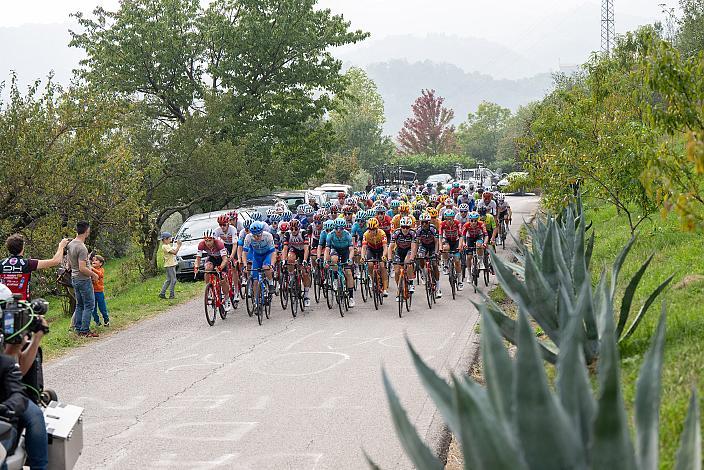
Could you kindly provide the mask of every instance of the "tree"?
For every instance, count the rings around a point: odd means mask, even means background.
[[[452,153],[456,149],[455,128],[450,123],[454,117],[454,111],[443,106],[444,98],[435,95],[435,90],[423,90],[412,106],[413,117],[407,118],[398,136],[398,141],[401,147],[400,152],[407,155],[424,154],[433,156],[445,153]]]
[[[495,166],[505,172],[518,171],[522,169],[522,164],[520,156],[520,145],[519,140],[526,132],[533,118],[534,111],[537,104],[535,102],[521,107],[507,120],[501,136],[497,144]]]
[[[685,56],[694,56],[699,52],[704,50],[704,0],[680,0],[680,7],[682,11],[682,16],[678,19],[677,23],[679,27],[675,41],[678,48]]]
[[[330,113],[330,122],[336,137],[335,152],[350,155],[356,152],[358,162],[361,167],[370,169],[386,160],[393,154],[394,146],[390,139],[383,135],[384,113],[384,104],[375,84],[362,69],[352,67],[345,73],[346,87],[345,92],[337,96],[333,103],[333,109]]]
[[[504,133],[507,123],[511,116],[511,111],[494,103],[483,101],[478,106],[476,113],[469,113],[466,122],[460,124],[457,134],[457,138],[463,153],[487,165],[493,163],[496,159],[498,144]]]

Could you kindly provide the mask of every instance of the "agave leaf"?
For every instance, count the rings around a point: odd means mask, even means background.
[[[525,281],[522,285],[520,300],[526,310],[552,340],[558,347],[560,343],[559,330],[559,318],[555,309],[557,292],[549,287],[538,268],[538,266],[530,261],[526,263]]]
[[[592,231],[585,250],[585,263],[588,269],[590,267],[593,250],[595,239],[595,233]]]
[[[611,285],[610,294],[613,300],[616,290],[618,277],[624,261],[633,245],[637,237],[631,237],[631,238],[624,247],[617,257],[612,268],[611,279]]]
[[[461,425],[461,430],[458,437],[462,445],[463,454],[465,458],[465,468],[480,469],[504,469],[508,470],[528,468],[519,449],[516,445],[516,439],[511,433],[511,429],[508,422],[498,420],[484,388],[470,380],[458,380],[453,374],[454,390],[453,400]]]
[[[699,402],[696,389],[693,388],[690,400],[689,407],[683,431],[680,440],[680,445],[677,452],[675,470],[701,470],[702,466],[701,432],[700,425],[700,417]]]
[[[449,384],[435,373],[422,359],[417,353],[407,338],[406,341],[410,351],[414,365],[424,387],[443,416],[451,431],[457,434],[460,432],[460,423],[455,409],[453,403],[453,393]]]
[[[661,394],[661,376],[665,338],[666,309],[663,301],[662,311],[656,332],[652,339],[639,373],[636,386],[635,415],[638,468],[642,470],[658,470],[658,435]]]
[[[567,265],[567,260],[572,260],[572,254],[565,253],[563,246],[559,244],[553,244],[553,255],[557,268],[558,268],[559,282],[565,284],[573,299],[576,297],[573,283],[572,274]]]
[[[518,349],[513,369],[514,377],[513,395],[516,409],[515,420],[515,430],[525,452],[525,458],[531,468],[549,469],[582,468],[586,461],[582,446],[564,410],[554,395],[550,392],[543,364],[538,352],[536,341],[532,330],[524,313],[519,312],[517,333],[518,339]]]
[[[368,465],[373,470],[381,470],[381,466],[380,468],[371,458],[366,452],[363,448],[362,452],[363,452]]]
[[[415,428],[410,422],[405,411],[401,405],[385,371],[383,371],[383,380],[385,389],[391,412],[392,418],[396,432],[407,455],[415,466],[420,469],[437,470],[443,470],[444,467],[434,454],[419,437]]]
[[[593,437],[591,453],[592,457],[592,468],[596,470],[609,470],[617,468],[621,470],[636,470],[636,465],[634,451],[630,436],[627,417],[620,384],[619,355],[614,333],[614,321],[611,306],[611,298],[604,286],[601,290],[601,308],[609,313],[602,316],[600,331],[601,342],[598,371],[599,387],[598,408],[593,427]]]
[[[633,322],[628,329],[625,334],[620,341],[624,341],[628,339],[634,332],[639,325],[649,308],[658,296],[667,286],[671,282],[675,275],[671,275],[656,288],[646,300],[642,307],[640,309]]]
[[[578,432],[585,452],[589,449],[591,437],[591,427],[595,412],[596,404],[594,399],[583,352],[584,334],[583,325],[583,312],[591,302],[591,289],[585,284],[577,300],[575,311],[563,333],[564,341],[558,359],[556,388],[563,406],[567,414],[571,419],[574,427]]]
[[[575,290],[575,294],[578,294],[581,289],[582,284],[588,277],[585,256],[585,235],[583,222],[580,220],[577,227],[574,250],[571,262],[571,266],[573,277],[573,281]]]
[[[557,233],[556,224],[552,223],[549,227],[547,235],[545,239],[545,243],[540,264],[540,272],[551,290],[556,291],[558,282],[562,273],[558,271],[557,258],[559,250],[559,236]]]
[[[623,331],[627,323],[633,298],[636,290],[645,271],[655,255],[651,255],[641,267],[634,275],[626,288],[621,304],[619,318],[616,330],[616,337],[620,338]]]
[[[513,379],[511,371],[511,361],[501,338],[498,327],[484,304],[478,306],[481,316],[482,333],[481,348],[483,363],[483,372],[488,393],[498,417],[501,422],[510,422],[513,416],[511,391],[513,384]]]

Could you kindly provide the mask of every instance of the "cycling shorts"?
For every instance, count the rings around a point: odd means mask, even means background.
[[[394,258],[394,263],[400,263],[405,262],[406,259],[408,255],[411,251],[411,248],[403,249],[399,249],[398,247],[395,251]]]
[[[226,250],[228,255],[232,255],[234,245],[232,244],[224,244]]]
[[[435,254],[435,244],[429,245],[420,244],[418,250],[418,257],[423,258],[429,257]]]
[[[331,248],[330,251],[330,255],[333,256],[338,256],[339,260],[338,262],[341,263],[347,263],[349,259],[350,255],[350,249],[348,248]]]
[[[222,256],[209,255],[209,256],[205,258],[205,263],[212,263],[214,268],[218,267],[222,264],[223,258]],[[226,263],[225,269],[224,267],[223,272],[227,271],[228,266]]]
[[[311,238],[311,249],[315,250],[316,249],[317,249],[320,243],[318,238]]]
[[[258,270],[271,265],[272,255],[276,252],[273,249],[269,251],[261,254],[257,253],[252,250],[249,250],[247,260],[252,262],[252,269]]]
[[[459,245],[459,239],[453,240],[443,239],[443,243],[448,245],[450,251],[455,251],[458,249]]]
[[[472,253],[476,250],[476,246],[478,242],[484,243],[483,242],[484,238],[483,236],[481,237],[470,237],[472,238],[467,237],[466,239],[467,251],[471,253]]]
[[[367,247],[366,254],[366,260],[370,261],[372,260],[376,260],[381,261],[384,255],[384,251],[385,251],[382,246],[382,248],[374,249]]]
[[[289,248],[289,255],[294,254],[299,262],[302,263],[305,261],[304,254],[305,254],[305,250],[298,250],[294,248]]]

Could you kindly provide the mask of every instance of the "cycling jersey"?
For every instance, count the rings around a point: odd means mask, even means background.
[[[377,250],[382,248],[387,243],[387,239],[386,235],[384,231],[379,229],[373,230],[368,230],[364,233],[363,240],[363,245],[364,245],[371,249]]]
[[[205,240],[201,240],[198,245],[197,250],[197,256],[201,258],[204,254],[208,257],[217,258],[226,257],[227,253],[224,242],[219,239],[214,239],[211,246],[207,246],[206,242]]]
[[[438,232],[440,232],[441,225],[441,221],[439,219],[435,218],[431,218],[430,223],[435,227]]]
[[[457,203],[458,207],[461,204],[468,204],[470,212],[471,211],[475,210],[474,209],[475,204],[474,199],[469,196],[462,196],[462,195],[458,197]]]
[[[482,221],[478,221],[474,226],[470,223],[465,224],[462,230],[462,234],[469,240],[477,240],[484,237],[488,237],[488,233],[486,227]]]
[[[439,219],[442,220],[443,220],[444,216],[445,213],[451,210],[456,213],[459,212],[453,207],[444,207],[439,210]]]
[[[272,234],[268,232],[263,232],[262,237],[258,240],[254,239],[253,234],[250,233],[246,235],[243,245],[245,250],[250,251],[256,254],[261,255],[275,251],[274,244],[274,238]]]
[[[38,260],[34,259],[25,259],[20,256],[12,256],[0,261],[0,283],[5,284],[13,294],[20,294],[23,300],[29,300],[30,296],[30,285],[31,272],[38,270]]]
[[[238,246],[243,246],[246,235],[249,234],[249,231],[242,229],[239,233],[237,242]]]
[[[299,230],[297,234],[293,234],[292,232],[286,232],[283,236],[283,245],[297,251],[304,251],[306,246],[308,246],[309,242],[309,238],[307,233]]]
[[[416,231],[416,238],[419,243],[426,246],[432,245],[434,246],[438,237],[438,232],[436,228],[432,225],[427,228],[420,227]]]
[[[460,224],[460,226],[462,226],[469,221],[469,213],[467,213],[463,218],[460,212],[455,216],[455,220],[457,220]]]
[[[352,244],[352,236],[347,230],[343,230],[339,236],[336,232],[338,231],[333,231],[327,234],[326,241],[326,246],[337,250],[348,249]]]
[[[366,228],[361,226],[363,225],[358,222],[356,222],[352,225],[351,230],[351,234],[356,244],[359,244],[365,232]]]
[[[326,247],[328,237],[331,232],[329,232],[324,230],[320,232],[319,245],[324,248]]]
[[[235,227],[228,225],[228,227],[225,231],[220,227],[216,228],[214,232],[215,238],[219,238],[223,241],[225,245],[233,245],[237,238],[237,233]]]
[[[308,231],[308,233],[310,237],[314,240],[318,240],[320,237],[322,230],[322,223],[320,222],[314,222],[309,226]]]
[[[376,217],[379,222],[379,228],[385,232],[386,232],[387,236],[387,238],[390,234],[391,230],[391,224],[392,220],[390,216],[386,215],[382,217],[378,216]]]
[[[414,216],[410,215],[402,216],[401,214],[397,214],[392,220],[391,225],[392,230],[396,230],[400,228],[400,221],[402,217],[410,217],[412,220],[412,227],[413,229],[416,225],[416,220]]]
[[[416,232],[412,230],[408,230],[408,233],[404,234],[402,230],[400,229],[393,232],[391,240],[396,246],[400,250],[406,250],[410,249],[412,244],[416,242]]]
[[[477,211],[483,207],[487,207],[487,213],[489,213],[495,216],[497,215],[497,208],[496,203],[493,199],[487,203],[486,203],[484,199],[482,199],[477,203],[476,208]]]
[[[458,221],[453,219],[451,220],[446,220],[441,223],[441,233],[442,237],[446,240],[453,241],[458,240],[460,235],[460,225]]]
[[[484,218],[480,217],[479,221],[483,222],[486,228],[489,233],[493,232],[493,231],[496,226],[495,220],[493,216],[492,215],[487,213],[485,217]]]

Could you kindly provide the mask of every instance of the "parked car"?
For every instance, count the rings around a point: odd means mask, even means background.
[[[435,175],[431,175],[426,179],[426,183],[430,183],[434,185],[441,183],[445,185],[452,182],[453,181],[453,177],[451,175],[447,174],[433,174]]]
[[[333,200],[337,199],[337,195],[339,192],[343,192],[348,195],[350,194],[352,187],[348,185],[338,184],[324,184],[320,186],[315,188],[314,187],[314,191],[324,193],[328,200]]]

